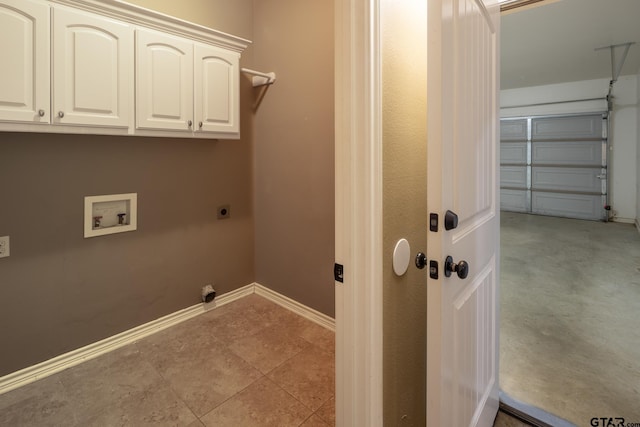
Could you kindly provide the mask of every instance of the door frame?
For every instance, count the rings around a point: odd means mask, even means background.
[[[336,426],[365,425],[375,427],[383,423],[382,296],[382,142],[380,34],[379,16],[380,0],[335,0],[335,189],[335,262],[344,266],[343,282],[335,281],[336,328]]]
[[[382,272],[382,201],[382,129],[380,9],[380,0],[334,0],[335,28],[335,262],[344,266],[342,281],[335,281],[336,332],[336,426],[364,425],[374,427],[383,425],[383,331],[382,304],[383,285]]]

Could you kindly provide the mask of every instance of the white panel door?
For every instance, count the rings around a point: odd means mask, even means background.
[[[141,129],[152,129],[186,131],[193,131],[193,43],[188,40],[149,30],[136,30],[136,101],[137,127]]]
[[[132,86],[133,72],[133,29],[127,24],[85,13],[62,8],[54,8],[53,16],[53,124],[92,125],[118,127],[128,127],[133,96]]]
[[[428,256],[439,263],[438,279],[428,278],[427,325],[427,425],[453,427],[492,426],[498,407],[498,286],[499,280],[498,79],[499,8],[496,0],[429,0],[428,79],[428,203],[430,212],[438,213],[441,219],[438,233],[429,233]],[[450,255],[462,276],[462,260],[468,264],[468,276],[462,279],[456,271],[446,278],[445,260]],[[444,230],[444,215],[448,209],[459,215],[457,228]]]
[[[194,82],[195,112],[197,131],[210,132],[237,133],[239,129],[239,54],[210,46],[195,45],[195,78]]]
[[[33,2],[29,0],[0,0],[0,51],[3,57],[0,69],[0,120],[25,122],[50,123],[50,71],[49,38],[50,27],[49,8],[47,4]]]

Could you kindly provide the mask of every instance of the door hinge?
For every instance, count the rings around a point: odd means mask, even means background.
[[[343,283],[343,279],[344,269],[343,265],[336,263],[334,265],[334,280]]]

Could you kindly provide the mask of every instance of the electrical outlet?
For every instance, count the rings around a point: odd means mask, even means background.
[[[3,236],[1,237],[0,238],[0,258],[8,257],[10,254],[10,243],[9,236]]]
[[[217,218],[220,219],[225,219],[230,217],[230,205],[226,204],[228,205],[223,205],[218,207],[217,210]]]

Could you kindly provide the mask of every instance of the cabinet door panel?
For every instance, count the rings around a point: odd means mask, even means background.
[[[130,108],[132,96],[131,78],[133,73],[133,30],[129,25],[100,17],[65,9],[54,9],[54,40],[53,44],[54,78],[53,88],[54,123],[122,127],[128,127],[130,119]]]
[[[238,97],[239,89],[239,55],[232,52],[226,51],[210,46],[196,45],[195,52],[195,100],[196,118],[198,122],[198,130],[205,132],[224,132],[235,133],[239,132],[239,101]]]
[[[138,30],[136,34],[137,94],[137,127],[143,129],[162,129],[192,131],[192,127],[189,123],[193,123],[193,45],[191,41],[152,31]]]
[[[49,106],[50,94],[49,18],[49,5],[37,3],[26,0],[0,0],[0,51],[3,55],[3,63],[0,69],[0,120],[7,121],[32,122],[49,123],[50,113]]]

